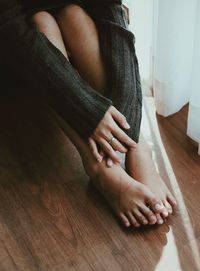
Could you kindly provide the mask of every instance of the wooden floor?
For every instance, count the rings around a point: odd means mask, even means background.
[[[3,99],[0,103],[0,271],[7,271],[17,270],[21,271],[44,270],[56,271],[75,270],[116,271],[120,270],[131,271],[181,271],[200,271],[200,195],[200,158],[197,154],[197,148],[191,140],[185,135],[187,107],[177,114],[168,118],[155,117],[155,110],[151,98],[146,98],[144,105],[143,131],[148,141],[152,147],[154,158],[159,170],[171,189],[176,195],[179,205],[179,211],[162,226],[145,228],[138,230],[133,229],[125,230],[120,225],[102,198],[91,186],[82,166],[81,161],[76,151],[57,124],[51,111],[35,98],[27,99],[20,98],[15,100]]]

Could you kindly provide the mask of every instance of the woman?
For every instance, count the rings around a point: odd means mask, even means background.
[[[4,0],[0,0],[0,20],[1,50],[4,56],[4,63],[30,85],[34,82],[34,88],[46,90],[48,101],[53,108],[67,123],[67,134],[80,153],[85,169],[95,185],[106,199],[115,213],[127,228],[131,225],[136,227],[149,224],[162,224],[165,217],[172,213],[172,209],[176,204],[175,200],[156,171],[150,152],[143,138],[139,136],[141,117],[142,99],[138,64],[135,52],[133,34],[128,30],[125,13],[120,0],[87,0],[79,1],[73,0],[47,1]],[[126,172],[120,165],[120,160],[116,152],[126,153]]]

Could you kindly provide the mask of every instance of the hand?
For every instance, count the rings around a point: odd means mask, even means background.
[[[97,161],[101,162],[103,158],[98,149],[97,144],[103,152],[107,156],[114,162],[118,163],[122,160],[117,155],[116,151],[123,153],[127,153],[127,148],[134,148],[137,146],[136,142],[131,139],[122,129],[122,128],[126,129],[130,129],[130,125],[127,122],[125,117],[113,106],[111,106],[106,113],[96,128],[93,134],[89,139],[89,145],[91,150]],[[123,146],[125,143],[126,147]]]
[[[100,151],[100,155],[101,155],[103,160],[105,160],[105,162],[107,166],[107,167],[111,168],[115,163],[116,165],[120,163],[119,162],[115,162],[102,151]]]

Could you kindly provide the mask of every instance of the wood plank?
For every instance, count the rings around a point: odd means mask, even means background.
[[[199,207],[200,175],[200,158],[197,154],[197,148],[191,140],[185,135],[187,107],[172,117],[164,118],[155,115],[152,98],[146,98],[143,124],[143,128],[145,136],[151,144],[155,160],[162,175],[172,190],[175,189],[181,209],[161,226],[125,230],[120,225],[99,193],[90,185],[89,180],[85,173],[78,153],[60,128],[48,107],[37,97],[24,97],[0,100],[0,225],[0,271],[25,270],[82,270],[125,270],[144,271],[148,270],[165,271],[191,271],[200,270],[198,264],[200,229]]]

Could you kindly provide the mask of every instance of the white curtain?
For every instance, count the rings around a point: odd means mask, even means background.
[[[148,81],[148,88],[152,86],[154,94],[157,112],[163,116],[167,116],[180,110],[185,104],[189,102],[188,128],[187,134],[200,145],[200,0],[133,0],[130,4],[132,24],[131,27],[136,36],[136,46],[138,54],[142,79],[147,83]],[[143,53],[145,50],[145,57]]]
[[[188,125],[188,134],[191,138],[199,143],[199,156],[200,154],[200,1],[198,0],[197,0],[196,7],[196,16],[195,31],[194,48],[193,61],[193,65],[191,81],[191,87],[190,104],[189,108]]]

